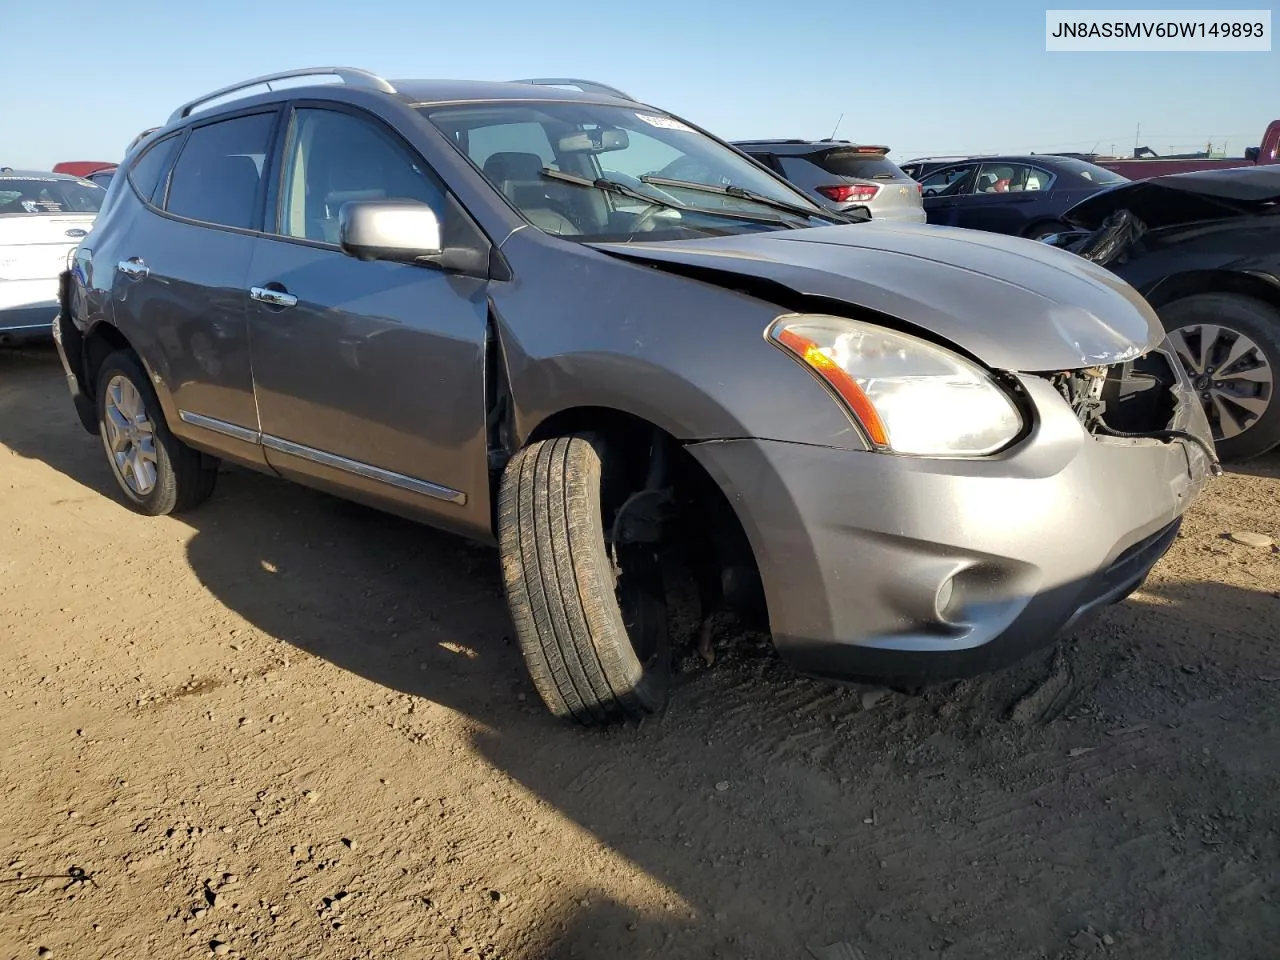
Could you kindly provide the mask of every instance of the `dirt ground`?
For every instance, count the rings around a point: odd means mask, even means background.
[[[53,352],[0,350],[0,768],[0,958],[560,958],[564,957],[887,958],[1277,958],[1280,948],[1280,556],[1225,539],[1241,529],[1280,537],[1280,457],[1227,473],[1193,508],[1179,541],[1141,592],[1050,654],[1002,674],[909,697],[825,686],[791,674],[757,638],[722,635],[717,666],[690,672],[667,715],[637,727],[588,732],[558,725],[538,702],[512,643],[493,554],[438,533],[244,470],[224,471],[213,502],[182,519],[142,519],[118,502],[98,443],[78,426]]]

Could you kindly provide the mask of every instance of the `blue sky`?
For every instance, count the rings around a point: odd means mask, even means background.
[[[1044,49],[1045,9],[1076,6],[1011,0],[928,4],[657,0],[641,3],[560,4],[490,0],[480,3],[371,0],[362,8],[348,0],[224,0],[205,6],[135,1],[83,12],[27,3],[8,9],[0,79],[5,105],[0,124],[0,165],[45,168],[62,159],[116,160],[136,132],[161,123],[181,101],[246,77],[298,66],[339,64],[365,67],[388,77],[503,79],[535,75],[576,76],[602,80],[705,126],[723,137],[828,136],[843,112],[840,137],[889,145],[898,160],[925,153],[1131,149],[1139,122],[1143,143],[1159,151],[1225,142],[1232,155],[1258,143],[1267,122],[1280,116],[1280,44],[1271,53],[1047,53]],[[75,23],[73,48],[53,41]],[[1090,9],[1139,7],[1093,1],[1077,4]],[[1162,7],[1213,8],[1205,2]],[[1218,8],[1250,8],[1238,0]]]

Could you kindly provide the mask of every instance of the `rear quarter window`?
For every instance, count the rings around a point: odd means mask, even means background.
[[[140,196],[146,201],[155,203],[157,192],[163,195],[163,190],[156,191],[162,181],[166,179],[179,143],[179,137],[175,135],[158,142],[147,149],[132,166],[128,174],[128,179]]]

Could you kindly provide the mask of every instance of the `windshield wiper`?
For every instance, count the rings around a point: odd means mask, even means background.
[[[680,188],[743,199],[806,218],[820,218],[841,221],[848,220],[843,215],[829,211],[812,208],[806,208],[800,205],[778,200],[736,185],[720,185],[645,175],[638,178],[644,183],[660,187]]]
[[[544,167],[539,172],[543,177],[619,195],[674,210],[721,217],[742,221],[773,224],[789,228],[796,228],[795,224],[778,217],[764,217],[746,212],[718,210],[694,206],[653,196],[634,189],[623,183],[603,177],[592,179]]]

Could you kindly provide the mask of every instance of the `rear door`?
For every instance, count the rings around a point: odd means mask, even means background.
[[[959,205],[957,225],[969,228],[1020,236],[1035,220],[1053,214],[1050,196],[1054,177],[1047,172],[1022,163],[996,162],[982,163],[978,171],[970,198]]]
[[[430,205],[441,217],[446,245],[457,245],[458,232],[474,228],[423,159],[389,127],[371,114],[331,104],[300,103],[293,113],[284,143],[276,218],[267,235],[255,241],[248,283],[231,295],[248,304],[257,401],[267,461],[283,474],[412,513],[463,533],[491,536],[483,377],[487,321],[486,280],[401,263],[356,261],[338,247],[338,214],[349,201],[388,199],[416,201]]]
[[[263,462],[250,359],[245,291],[254,238],[261,226],[267,160],[279,110],[273,107],[205,122],[190,129],[167,179],[156,187],[151,206],[129,224],[125,236],[113,246],[115,274],[113,292],[115,320],[158,379],[171,430],[203,447],[236,459]]]

